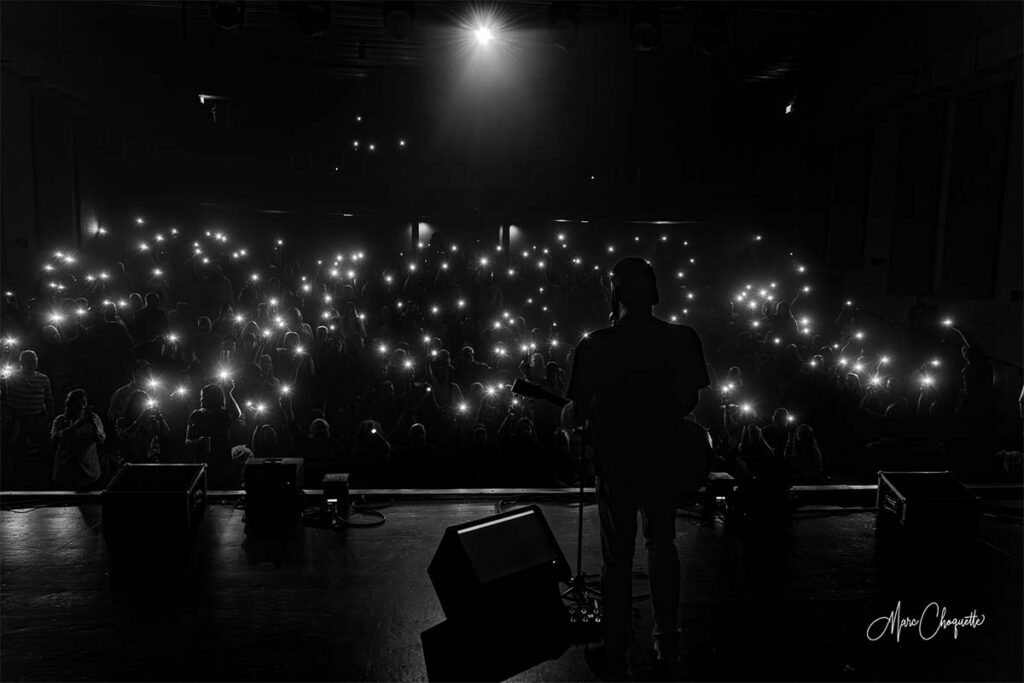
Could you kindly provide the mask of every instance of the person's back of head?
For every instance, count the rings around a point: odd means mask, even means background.
[[[145,301],[146,308],[151,309],[158,309],[160,306],[160,300],[158,295],[154,292],[150,292],[146,294]]]
[[[656,276],[653,269],[649,263],[640,257],[628,257],[619,261],[612,269],[612,301],[629,308],[644,311],[658,303],[660,299],[657,287]]]
[[[427,442],[426,427],[421,423],[415,423],[409,427],[408,439],[410,446],[417,447],[425,447]]]
[[[311,422],[309,430],[310,432],[310,437],[316,440],[325,440],[330,438],[330,429],[329,424],[324,418],[316,418]]]
[[[65,414],[71,418],[77,418],[81,413],[87,403],[87,395],[84,389],[76,388],[69,392],[65,401]]]
[[[138,360],[133,363],[132,370],[132,382],[137,385],[142,385],[148,377],[150,373],[151,367],[149,362],[145,360]]]
[[[557,362],[550,361],[545,364],[545,379],[549,382],[553,382],[557,379],[560,368]]]
[[[809,446],[815,443],[815,435],[812,427],[805,423],[799,425],[797,432],[797,442],[801,444]]]
[[[129,308],[132,312],[136,312],[142,309],[143,305],[143,299],[141,295],[137,292],[132,292],[129,296]]]
[[[204,386],[201,391],[200,398],[200,408],[205,410],[222,409],[225,407],[225,399],[223,390],[220,385],[211,383]]]
[[[785,408],[780,407],[775,410],[772,415],[772,425],[780,428],[785,426],[789,414]],[[758,430],[759,434],[760,430]]]
[[[202,333],[207,333],[211,332],[212,328],[212,322],[208,316],[203,316],[198,319],[197,324],[198,329]]]
[[[514,433],[515,437],[528,438],[532,438],[534,435],[534,426],[532,421],[527,417],[521,417],[515,422]]]
[[[22,373],[31,374],[35,373],[38,367],[38,357],[35,351],[26,349],[19,354],[19,362]]]

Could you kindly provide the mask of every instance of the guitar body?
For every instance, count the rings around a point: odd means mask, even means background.
[[[705,483],[713,461],[714,455],[711,436],[705,428],[690,420],[682,420],[679,431],[680,437],[678,470],[682,495],[691,496]],[[516,379],[512,387],[513,393],[524,397],[547,401],[561,407],[569,403],[568,399],[548,391],[536,384],[523,379]]]

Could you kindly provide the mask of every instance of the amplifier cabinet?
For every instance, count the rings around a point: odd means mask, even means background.
[[[915,472],[893,472],[879,471],[878,478],[877,506],[880,525],[900,528],[906,533],[966,538],[977,534],[981,507],[980,499],[975,496],[957,479],[949,471]]]
[[[206,464],[125,464],[100,495],[102,510],[102,531],[104,539],[112,549],[130,549],[142,546],[164,546],[186,543],[193,537],[204,515],[207,502]]]
[[[304,458],[259,458],[251,457],[246,463],[243,477],[245,494],[246,524],[272,524],[297,520],[303,504]]]

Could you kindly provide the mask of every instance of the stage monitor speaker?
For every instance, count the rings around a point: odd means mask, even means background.
[[[303,478],[304,460],[300,458],[259,458],[251,457],[246,463],[243,476],[245,495],[246,524],[255,524],[285,522],[294,520],[301,510],[303,501]]]
[[[945,540],[969,540],[977,536],[981,507],[980,499],[974,495],[948,471],[918,472],[895,472],[879,471],[878,477],[877,510],[880,530],[898,529],[908,536],[925,538],[940,537]]]
[[[569,582],[571,570],[539,507],[529,506],[448,528],[427,570],[448,620],[476,620],[481,618],[508,623],[517,623],[521,617],[563,619],[567,617],[559,593],[559,581]]]

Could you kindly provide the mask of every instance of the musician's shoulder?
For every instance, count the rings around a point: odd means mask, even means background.
[[[696,332],[694,328],[686,324],[674,322],[668,322],[660,319],[656,319],[658,324],[662,327],[671,331],[676,334],[689,337],[696,336]]]
[[[621,330],[615,326],[602,328],[588,334],[588,340],[592,342],[601,342],[601,341],[613,338],[619,334]]]

